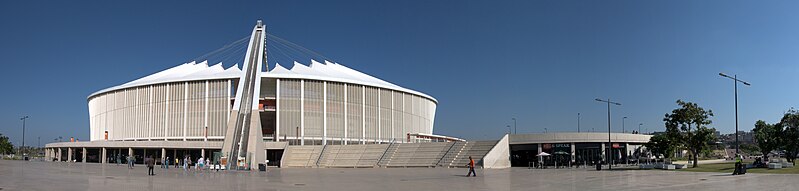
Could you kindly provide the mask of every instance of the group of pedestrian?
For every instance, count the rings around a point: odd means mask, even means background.
[[[181,167],[185,170],[190,170],[193,168],[197,170],[203,170],[206,168],[207,164],[211,164],[211,160],[203,157],[198,158],[195,163],[190,156],[186,155],[182,160],[175,157],[174,162],[169,156],[161,159],[161,168],[168,169],[172,162],[174,163],[174,168],[179,168]],[[122,159],[126,159],[127,164],[128,169],[133,169],[137,159],[136,155],[132,155],[125,157],[118,153],[115,158],[118,166],[121,163]],[[154,172],[154,167],[156,164],[156,159],[151,155],[147,157],[143,161],[148,170],[148,175],[151,176],[155,175]]]
[[[129,169],[133,169],[135,162],[136,159],[135,156],[131,155],[132,156],[128,156],[127,159],[128,167]]]
[[[168,157],[164,158],[163,158],[161,165],[161,169],[162,168],[168,169],[170,165],[169,166],[170,160],[170,158]]]

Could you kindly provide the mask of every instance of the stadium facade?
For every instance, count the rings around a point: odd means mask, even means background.
[[[307,65],[295,62],[290,70],[277,63],[272,69],[267,67],[266,28],[259,20],[249,39],[242,66],[223,67],[221,63],[209,65],[208,61],[189,62],[119,85],[98,91],[88,96],[90,140],[51,143],[46,145],[45,159],[57,161],[111,163],[127,161],[129,155],[140,163],[144,157],[179,159],[205,157],[226,164],[227,169],[251,169],[260,164],[284,167],[464,167],[468,162],[468,157],[474,157],[483,168],[506,168],[512,166],[525,166],[537,161],[535,155],[544,152],[554,152],[559,155],[558,160],[587,163],[605,162],[602,156],[611,155],[620,158],[630,158],[651,136],[613,133],[613,145],[606,145],[609,135],[598,133],[558,133],[506,135],[499,140],[485,141],[472,141],[432,134],[437,100],[423,93],[398,86],[331,61],[311,61]]]
[[[373,144],[418,141],[414,135],[432,135],[437,100],[424,93],[401,87],[334,62],[311,60],[308,66],[295,61],[290,70],[278,64],[272,69],[266,68],[266,27],[259,21],[253,30],[242,67],[234,66],[224,69],[221,63],[211,65],[206,61],[185,63],[120,85],[104,89],[89,95],[88,101],[90,128],[90,141],[127,142],[182,142],[186,145],[207,142],[221,142],[224,148],[220,149],[230,158],[252,156],[261,159],[255,151],[264,149],[255,142],[283,142],[293,145],[320,145]]]

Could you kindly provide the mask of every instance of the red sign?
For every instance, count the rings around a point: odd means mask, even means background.
[[[612,148],[620,148],[620,145],[617,143],[613,143],[612,146]]]

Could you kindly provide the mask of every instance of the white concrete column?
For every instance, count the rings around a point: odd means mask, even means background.
[[[208,117],[209,97],[209,81],[206,80],[205,83],[204,108],[203,112],[204,116],[204,130],[203,128],[204,141],[208,141],[208,133],[209,135],[208,128]]]
[[[148,99],[150,115],[150,125],[147,130],[148,138],[151,142],[152,135],[153,121],[155,120],[152,120],[154,115],[153,108],[153,86],[151,85],[149,89],[149,97]],[[168,83],[166,86],[166,94],[165,92],[166,98],[166,104],[165,102],[166,111],[163,113],[158,113],[161,115],[168,115],[169,112],[169,92],[170,86]],[[168,124],[169,117],[167,116],[165,119],[164,125],[164,129],[168,129],[166,124]],[[164,137],[168,136],[165,133]]]
[[[576,156],[575,153],[576,155],[575,150],[576,145],[575,143],[571,143],[570,153],[571,157],[571,161],[574,162],[575,162],[576,157],[574,156]]]
[[[165,110],[163,114],[164,116],[164,137],[164,141],[169,140],[169,139],[165,137],[169,137],[169,92],[171,88],[170,89],[169,84],[166,84],[166,94],[165,92],[166,98],[166,103],[164,104]],[[182,92],[185,94],[186,94],[186,92]]]
[[[167,149],[163,148],[161,150],[161,161],[165,160],[166,158],[166,150]]]
[[[184,95],[183,106],[184,104],[183,113],[183,131],[182,138],[183,136],[183,141],[187,141],[187,123],[188,115],[187,117],[188,111],[188,87],[188,82],[184,82]]]
[[[67,159],[69,163],[70,162],[73,160],[73,148],[68,148],[68,155]]]
[[[365,129],[365,121],[366,117],[365,108],[365,99],[366,101],[365,92],[365,86],[361,86],[362,92],[362,100],[361,98],[362,104],[362,112],[361,119],[362,117],[361,138],[361,144],[366,144]]]
[[[59,148],[56,150],[58,151],[57,156],[59,163],[61,160],[61,154],[62,150],[63,149]]]
[[[381,92],[380,88],[377,88],[378,101],[377,114],[377,134],[376,138],[378,143],[382,143],[382,130],[381,109],[382,111],[381,104]]]
[[[323,83],[323,113],[323,136],[322,145],[326,145],[327,137],[327,83],[325,80]]]
[[[280,140],[280,114],[280,79],[276,79],[276,96],[275,94],[276,101],[275,112],[276,116],[275,118],[276,122],[275,129],[275,142],[279,142]]]
[[[624,155],[626,156],[625,159],[625,164],[629,164],[629,160],[630,154],[629,156],[631,149],[630,151],[630,147],[629,143],[625,143],[625,150],[624,148],[625,152]]]
[[[301,80],[300,87],[301,92],[300,99],[300,132],[299,132],[301,137],[300,140],[300,145],[304,145],[304,91],[305,93],[304,86],[304,80]]]
[[[201,157],[205,158],[205,149],[203,149],[205,148],[201,149]]]
[[[542,151],[542,144],[537,144],[537,152],[538,150],[537,154],[540,154]]]
[[[607,157],[606,154],[606,145],[603,143],[601,143],[601,158],[603,158],[599,161],[605,161]]]
[[[133,154],[133,149],[129,147],[128,150],[128,156],[132,156]]]
[[[107,163],[107,149],[104,147],[103,146],[101,153],[102,151],[101,155],[102,159],[101,157],[101,163],[103,164]]]
[[[84,146],[84,148],[82,148],[82,163],[86,163],[87,154],[87,150]]]
[[[344,101],[344,109],[343,107],[344,113],[344,119],[343,117],[344,123],[344,128],[343,145],[347,145],[348,139],[348,125],[347,121],[348,115],[347,109],[348,105],[348,92],[347,83],[344,83],[344,97],[343,95]]]

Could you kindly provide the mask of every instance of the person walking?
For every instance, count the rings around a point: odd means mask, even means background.
[[[177,168],[175,169],[179,168],[180,163],[180,159],[176,157],[175,159],[174,168]]]
[[[148,169],[148,175],[152,176],[155,175],[154,172],[155,159],[151,156],[149,157],[144,159],[144,163],[145,163]]]
[[[185,156],[182,163],[183,164],[183,168],[184,170],[188,170],[189,157],[187,156]]]
[[[118,167],[120,163],[122,159],[122,158],[120,154],[117,154],[116,157],[116,164]]]
[[[204,158],[202,157],[201,156],[198,160],[197,165],[197,169],[199,170],[203,170],[204,166]]]
[[[167,170],[169,167],[170,159],[171,158],[167,157],[166,158],[164,161],[164,165]]]
[[[475,163],[471,156],[469,156],[469,161],[470,161],[468,165],[469,169],[469,171],[467,175],[468,178],[471,175],[475,177],[476,177],[476,173],[474,169],[475,167]]]
[[[133,156],[128,156],[127,159],[128,168],[131,169],[133,168]]]

